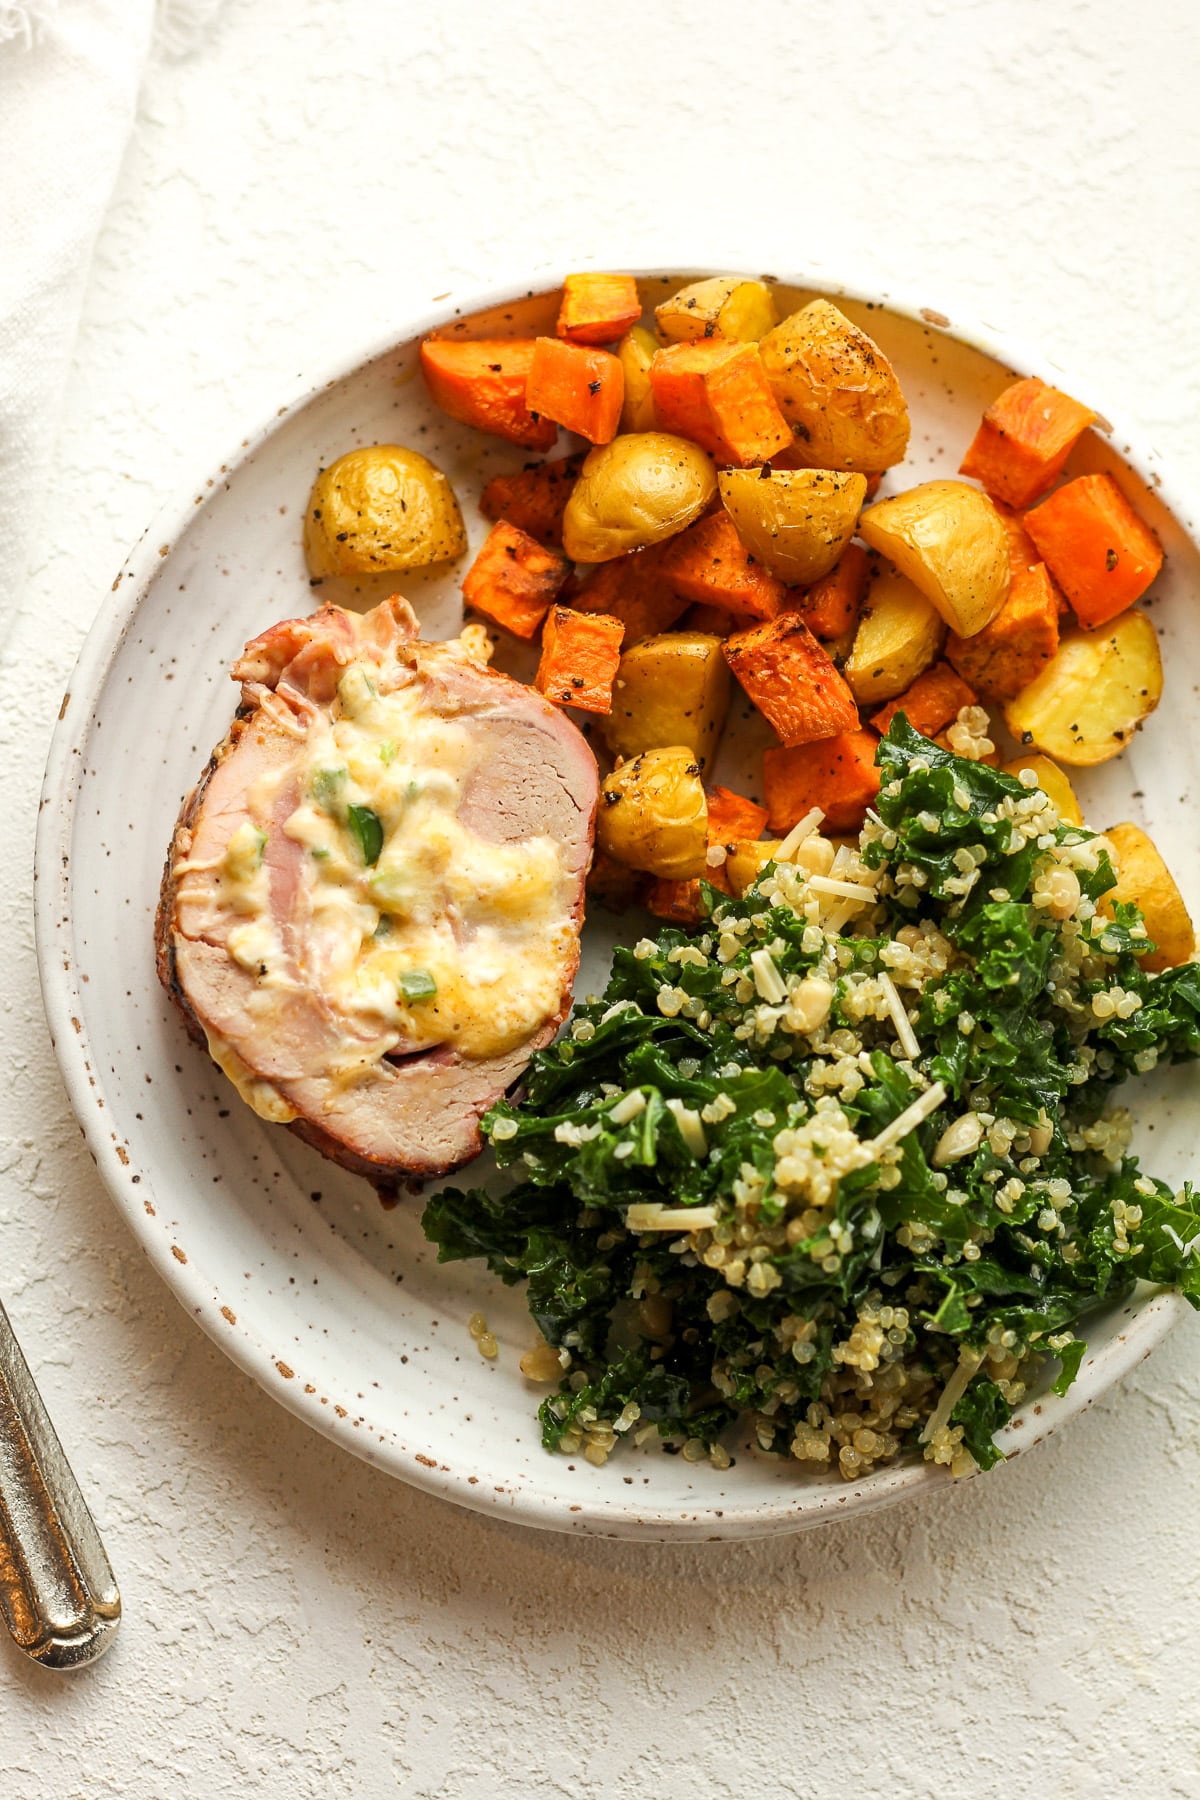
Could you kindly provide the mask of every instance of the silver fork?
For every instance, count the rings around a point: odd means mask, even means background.
[[[121,1603],[113,1572],[93,1519],[60,1444],[4,1310],[0,1304],[0,1612],[16,1644],[42,1666],[62,1670],[76,1668],[97,1659],[111,1643],[120,1621]]]

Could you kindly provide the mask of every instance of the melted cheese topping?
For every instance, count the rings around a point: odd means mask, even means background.
[[[458,817],[467,782],[486,748],[486,739],[428,707],[419,681],[380,692],[378,666],[358,661],[344,670],[333,709],[316,713],[289,769],[262,781],[247,795],[248,815],[230,836],[216,873],[214,900],[239,918],[224,935],[229,955],[265,988],[303,984],[321,993],[335,1015],[353,1023],[342,1062],[349,1078],[397,1047],[403,1053],[446,1043],[472,1059],[500,1054],[520,1044],[557,1011],[573,949],[572,884],[561,845],[546,835],[500,846],[481,837]],[[282,832],[304,853],[288,926],[271,907],[269,833],[278,830],[285,787],[298,801],[285,812]]]
[[[296,1110],[287,1103],[273,1085],[255,1074],[246,1064],[229,1041],[212,1031],[205,1031],[210,1056],[231,1082],[241,1097],[259,1116],[272,1123],[289,1123],[298,1116]]]

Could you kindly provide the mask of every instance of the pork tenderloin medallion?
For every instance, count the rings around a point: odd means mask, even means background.
[[[551,1041],[571,1003],[598,794],[596,760],[575,726],[536,692],[486,667],[472,638],[423,645],[408,603],[396,596],[362,616],[327,605],[310,617],[280,623],[250,642],[231,672],[243,690],[234,724],[183,807],[166,863],[156,923],[158,973],[196,1038],[260,1117],[285,1124],[328,1156],[386,1189],[450,1171],[479,1153],[481,1114],[517,1079],[534,1051]]]

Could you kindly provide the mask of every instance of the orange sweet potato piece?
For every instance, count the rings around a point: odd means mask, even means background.
[[[1018,584],[1022,574],[1040,566],[1045,568],[1038,550],[1026,528],[1022,514],[997,501],[995,508],[1004,525],[1009,538],[1009,552],[1011,585]],[[1066,616],[1071,610],[1065,597],[1047,569],[1046,578],[1053,592],[1058,617]]]
[[[539,337],[535,340],[525,392],[526,406],[540,417],[553,420],[595,444],[607,444],[617,434],[624,396],[624,370],[618,358],[606,350],[570,343],[558,338]]]
[[[709,843],[726,847],[740,839],[757,839],[767,824],[767,809],[758,803],[723,786],[715,785],[706,789],[708,810],[707,823]]]
[[[506,519],[549,548],[561,548],[562,518],[572,488],[582,466],[583,452],[566,457],[529,466],[514,474],[496,476],[484,486],[479,507],[485,517],[492,520]]]
[[[775,401],[755,345],[716,338],[673,344],[654,353],[649,372],[658,429],[690,438],[721,462],[745,466],[766,460],[793,442],[791,429]]]
[[[720,785],[706,788],[708,812],[707,833],[709,846],[728,849],[740,839],[758,839],[767,821],[767,808]],[[657,916],[675,923],[697,924],[705,917],[699,877],[686,880],[655,880],[646,894],[647,909]],[[708,867],[704,878],[712,886],[727,894],[733,891],[722,861]]]
[[[1093,411],[1034,376],[1013,383],[987,408],[979,429],[960,466],[960,472],[979,481],[992,496],[1016,508],[1026,508],[1053,485],[1078,439],[1097,417]]]
[[[543,630],[542,652],[533,685],[552,703],[606,715],[612,709],[612,687],[619,663],[623,627],[620,620],[600,614],[586,614],[558,604],[549,609]]]
[[[826,813],[822,828],[828,835],[856,832],[880,787],[880,773],[873,763],[878,739],[873,731],[859,729],[818,742],[765,750],[763,759],[764,787],[771,833],[782,835],[816,805]]]
[[[645,906],[654,916],[672,923],[688,925],[699,924],[705,918],[700,877],[685,880],[657,878],[650,883],[645,895]],[[715,870],[709,872],[707,879],[716,874]],[[713,880],[710,885],[721,885]]]
[[[824,640],[835,640],[854,630],[857,625],[869,582],[869,561],[866,550],[858,543],[850,543],[831,571],[807,589],[800,603],[800,611],[805,623],[815,636]]]
[[[666,631],[675,623],[687,606],[687,600],[664,581],[660,570],[665,545],[654,545],[602,563],[593,575],[578,585],[572,596],[572,603],[581,612],[607,614],[618,618],[625,627],[624,644],[626,648],[646,637]]]
[[[722,649],[732,673],[786,745],[802,744],[855,730],[860,720],[852,692],[798,613],[791,612],[727,638]]]
[[[601,345],[615,341],[641,317],[642,308],[635,279],[626,275],[584,273],[569,275],[564,280],[562,302],[556,326],[557,336],[576,344]]]
[[[894,716],[902,710],[913,729],[931,740],[955,721],[960,708],[977,704],[977,695],[948,662],[939,661],[916,678],[905,692],[891,700],[870,718],[870,723],[881,735],[886,732]]]
[[[532,638],[540,627],[548,609],[561,590],[571,567],[567,559],[559,552],[546,549],[520,528],[503,520],[494,525],[461,585],[466,604],[522,638]]]
[[[787,603],[790,592],[782,581],[767,572],[744,547],[728,513],[722,510],[703,517],[667,541],[661,566],[665,581],[690,601],[717,606],[740,619],[761,621],[774,619]]]
[[[1164,557],[1156,536],[1139,516],[1111,475],[1103,473],[1081,476],[1069,482],[1024,516],[1024,525],[1056,581],[1060,584],[1081,624],[1088,628],[1102,625],[1138,600],[1159,572]]]
[[[736,629],[738,623],[728,609],[703,603],[698,603],[690,606],[679,622],[681,629],[703,632],[715,636],[726,637]]]
[[[1011,566],[1009,595],[999,615],[979,633],[968,639],[949,633],[944,654],[960,675],[988,697],[1004,703],[1015,698],[1037,675],[1058,650],[1060,595],[1043,562],[1028,563],[1015,554]]]
[[[421,370],[432,399],[451,418],[530,449],[546,450],[555,445],[558,427],[548,418],[531,414],[526,401],[526,384],[534,353],[534,340],[476,340],[426,339],[420,347]]]

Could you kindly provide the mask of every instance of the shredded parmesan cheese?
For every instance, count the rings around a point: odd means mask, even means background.
[[[718,1209],[713,1205],[684,1208],[667,1208],[660,1203],[636,1203],[626,1210],[626,1225],[630,1231],[638,1233],[661,1230],[674,1232],[681,1229],[694,1231],[714,1228],[718,1222]]]
[[[634,1089],[623,1096],[610,1110],[608,1117],[609,1122],[619,1126],[628,1123],[645,1109],[646,1099],[641,1089]]]
[[[900,996],[890,975],[881,971],[876,978],[878,986],[885,998],[900,1044],[908,1058],[915,1061],[919,1057],[920,1047]]]
[[[770,953],[764,949],[753,951],[749,959],[754,975],[755,986],[761,999],[769,1004],[777,1005],[787,999],[787,987]]]
[[[707,1140],[698,1112],[687,1107],[681,1099],[674,1097],[665,1102],[666,1108],[674,1117],[685,1145],[698,1160],[707,1155]]]
[[[808,878],[808,888],[817,893],[847,899],[862,900],[874,902],[877,897],[874,887],[858,882],[854,882],[825,876],[813,875]]]
[[[774,861],[779,862],[789,862],[793,860],[798,849],[819,827],[825,816],[823,810],[818,807],[814,807],[792,827],[776,851]]]
[[[900,1114],[880,1131],[874,1139],[868,1140],[867,1148],[877,1154],[900,1141],[942,1105],[947,1097],[947,1090],[941,1081],[934,1083]]]
[[[959,1363],[947,1382],[937,1406],[926,1422],[918,1441],[925,1444],[947,1423],[956,1405],[962,1397],[983,1360],[983,1353],[964,1345],[959,1351]]]

